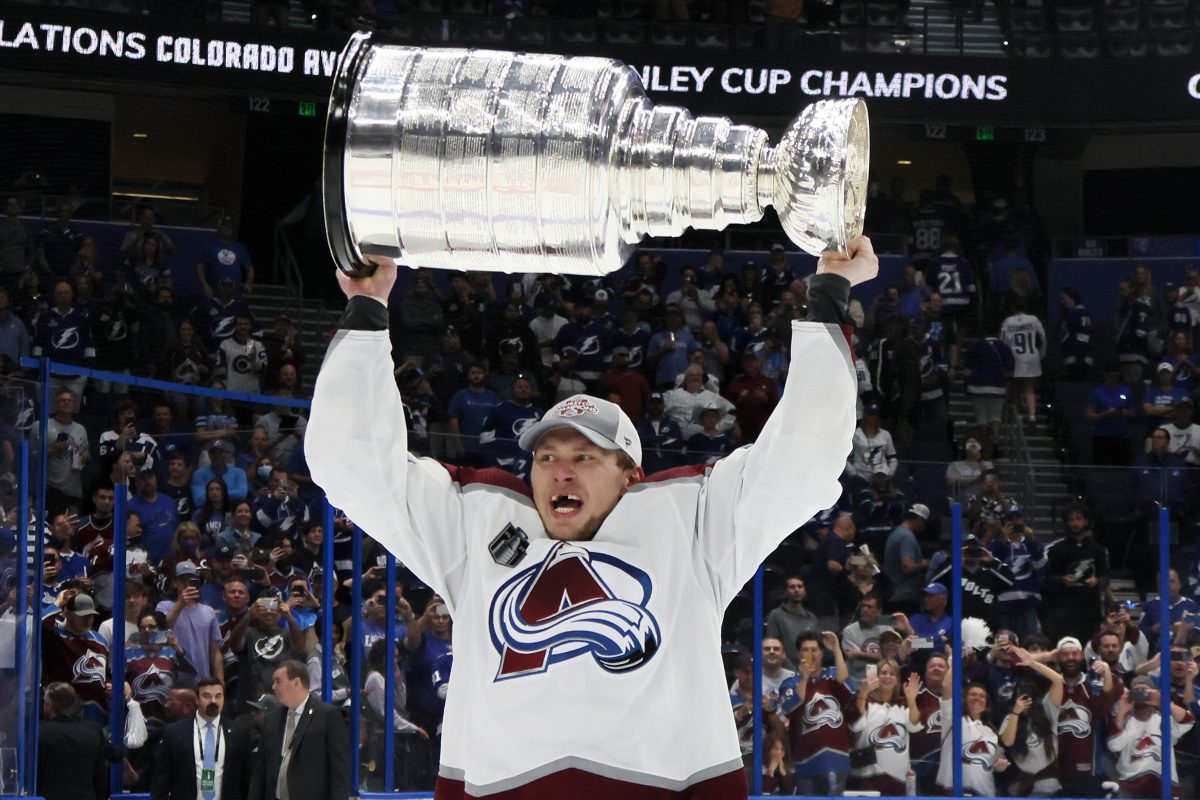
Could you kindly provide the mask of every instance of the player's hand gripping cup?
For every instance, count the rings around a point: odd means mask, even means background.
[[[652,105],[634,71],[619,62],[601,58],[375,45],[368,34],[356,33],[340,57],[329,109],[325,139],[324,200],[329,245],[339,268],[353,277],[369,275],[380,258],[406,265],[449,269],[601,275],[621,268],[643,236],[679,236],[687,227],[714,230],[759,220],[768,205],[774,206],[789,238],[808,253],[848,255],[848,244],[862,233],[869,159],[869,127],[865,104],[859,99],[816,101],[797,116],[774,148],[764,131],[719,117],[694,117],[684,108]]]

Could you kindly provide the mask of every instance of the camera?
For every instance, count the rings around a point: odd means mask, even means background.
[[[1140,686],[1131,690],[1130,695],[1131,702],[1136,703],[1149,703],[1151,699],[1152,694],[1150,690]]]
[[[1185,651],[1176,651],[1172,650],[1169,655],[1171,662],[1187,662],[1191,657],[1189,653]]]
[[[272,597],[267,598],[260,598],[255,602],[259,605],[271,611],[277,611],[279,608],[279,602],[278,598]]]
[[[152,645],[165,645],[168,640],[168,631],[154,630],[152,631],[144,631],[143,636],[145,644]]]

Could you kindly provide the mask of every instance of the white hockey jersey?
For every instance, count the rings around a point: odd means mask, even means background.
[[[509,475],[504,488],[491,482],[468,483],[469,472],[408,455],[401,401],[394,381],[388,332],[341,331],[332,342],[317,381],[305,448],[313,477],[335,504],[445,599],[454,620],[455,666],[445,713],[438,797],[518,797],[523,787],[566,792],[587,782],[604,783],[609,796],[636,799],[647,793],[712,785],[716,797],[745,797],[742,762],[720,655],[722,611],[779,542],[816,513],[834,504],[855,424],[856,380],[844,334],[837,326],[793,321],[789,385],[758,441],[701,472],[636,485],[623,496],[590,542],[560,542],[548,538],[532,501]]]

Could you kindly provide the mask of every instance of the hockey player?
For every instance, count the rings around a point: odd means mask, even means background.
[[[579,394],[562,401],[520,436],[520,444],[533,453],[532,493],[511,475],[454,468],[407,455],[400,398],[392,375],[386,306],[396,267],[384,262],[371,278],[338,277],[351,300],[318,379],[306,447],[314,480],[328,492],[330,501],[391,550],[444,599],[456,625],[454,689],[448,694],[437,798],[570,796],[575,800],[660,797],[745,798],[747,790],[720,657],[720,622],[726,606],[780,541],[842,493],[838,483],[854,428],[855,380],[844,332],[850,285],[874,277],[879,265],[866,238],[850,243],[851,258],[823,257],[811,282],[809,321],[792,323],[793,381],[754,446],[740,449],[714,466],[673,475],[670,481],[644,481],[642,448],[633,424],[616,404]],[[485,749],[472,744],[478,731],[497,731]],[[677,745],[684,732],[697,732],[684,748]]]

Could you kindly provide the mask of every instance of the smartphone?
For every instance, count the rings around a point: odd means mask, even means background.
[[[387,563],[387,555],[381,555],[376,557],[376,567],[386,567]]]
[[[877,678],[877,664],[867,664],[865,670],[865,676],[868,681]]]
[[[1146,703],[1150,702],[1152,692],[1144,687],[1138,687],[1130,691],[1130,698],[1132,703]]]
[[[145,631],[143,635],[145,640],[145,643],[151,645],[165,645],[168,640],[168,631],[155,630],[153,631]]]
[[[1130,600],[1125,601],[1124,606],[1127,610],[1133,610],[1139,608],[1140,604],[1138,601]]]
[[[279,606],[279,602],[278,598],[272,597],[267,598],[260,598],[256,600],[256,604],[273,611],[278,610]]]
[[[279,426],[281,430],[293,429],[297,426],[298,416],[296,415],[285,415],[280,418],[280,424]]]
[[[1187,662],[1191,657],[1189,652],[1171,651],[1169,655],[1171,661],[1176,662]]]
[[[895,615],[890,614],[886,615],[880,615],[878,618],[877,625],[892,627],[896,625],[896,619]]]
[[[915,650],[933,649],[934,645],[934,641],[933,637],[918,637],[912,640],[911,648]]]
[[[435,608],[435,614],[445,616],[449,615],[448,607],[444,604],[438,604]]]
[[[193,576],[188,579],[187,584],[190,588],[194,588],[198,589],[201,587],[202,583],[201,579],[197,576]]]
[[[1200,625],[1200,613],[1196,613],[1185,613],[1183,616],[1183,621],[1193,625]]]
[[[55,440],[59,442],[68,441],[70,438],[69,434],[65,432],[60,432],[57,436]]]

